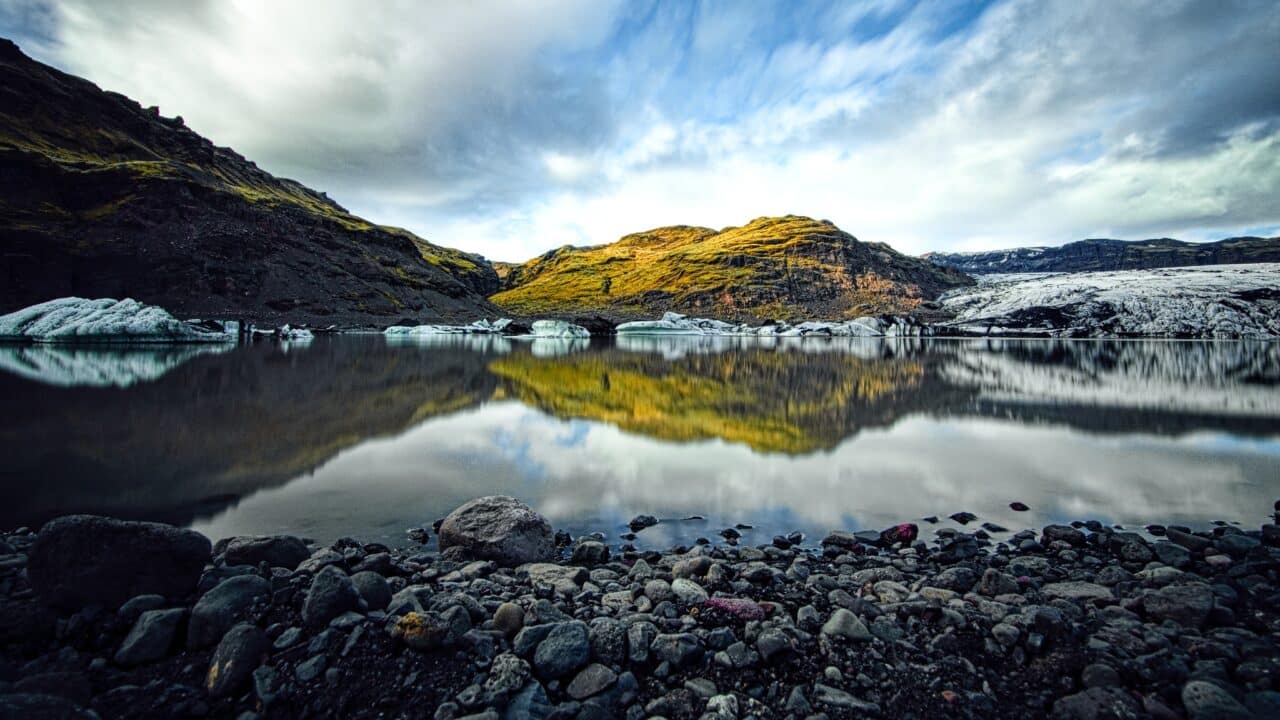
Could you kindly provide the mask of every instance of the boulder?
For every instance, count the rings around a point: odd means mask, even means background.
[[[507,496],[487,496],[469,502],[452,511],[442,523],[438,533],[441,551],[456,547],[473,559],[485,559],[509,566],[552,560],[557,554],[552,527],[547,520],[524,503]]]
[[[235,692],[245,685],[253,674],[267,650],[268,642],[265,632],[256,626],[246,623],[241,623],[230,629],[222,638],[212,657],[206,678],[206,689],[212,698],[224,697]]]
[[[319,629],[326,625],[329,621],[345,612],[358,609],[360,597],[351,579],[336,566],[327,566],[316,575],[312,581],[302,609],[302,616],[304,624],[313,629]],[[391,600],[388,593],[387,601]]]
[[[175,636],[186,612],[182,607],[173,609],[144,611],[140,615],[118,650],[114,657],[116,663],[127,666],[138,665],[156,661],[166,656],[173,645]]]
[[[292,571],[311,556],[311,552],[299,538],[286,535],[274,536],[241,536],[231,538],[226,544],[223,554],[225,565],[249,565],[256,566],[265,561],[270,567],[284,567]]]
[[[43,527],[31,549],[28,564],[28,573],[32,589],[49,604],[66,609],[75,609],[94,604],[114,608],[138,595],[157,594],[175,601],[191,593],[211,556],[212,546],[207,538],[194,531],[157,523],[131,522],[90,515],[73,515],[54,519]]]
[[[1143,606],[1147,613],[1157,620],[1171,620],[1187,627],[1200,627],[1205,621],[1214,605],[1214,593],[1205,583],[1187,583],[1167,586],[1146,595],[1143,599]]]
[[[191,650],[212,646],[220,640],[227,630],[247,616],[254,605],[270,598],[270,583],[258,575],[242,575],[225,580],[200,598],[192,609],[188,627],[187,644]]]

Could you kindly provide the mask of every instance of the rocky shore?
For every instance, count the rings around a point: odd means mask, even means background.
[[[345,539],[323,547],[289,536],[228,538],[215,543],[189,529],[87,516],[60,517],[39,530],[19,529],[0,538],[0,717],[435,718],[1080,718],[1280,718],[1280,526],[1247,529],[1223,522],[1209,531],[1153,526],[1139,532],[1088,521],[1011,533],[968,516],[973,533],[907,523],[877,532],[833,531],[824,538],[779,535],[769,546],[741,546],[735,529],[663,552],[636,551],[626,541],[659,521],[637,516],[627,534],[571,538],[511,497],[489,497],[467,503],[431,528],[410,533],[417,547],[397,549]]]

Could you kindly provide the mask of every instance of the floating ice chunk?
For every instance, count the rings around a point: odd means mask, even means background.
[[[414,326],[393,326],[386,329],[383,333],[388,336],[421,336],[444,335],[489,334],[500,334],[512,323],[510,319],[505,318],[494,321],[482,319],[467,325],[448,325],[430,324]]]
[[[586,338],[590,336],[590,332],[584,327],[561,320],[538,320],[532,323],[531,334],[536,337],[549,338]]]
[[[233,342],[237,339],[234,333],[216,331],[178,320],[162,308],[144,304],[132,299],[87,299],[70,297],[57,299],[25,308],[0,318],[0,338],[12,340],[27,340],[44,343],[102,343]]]
[[[653,334],[670,335],[702,335],[706,334],[702,329],[687,323],[665,319],[646,321],[636,321],[619,324],[614,331],[619,335]]]
[[[309,329],[303,328],[294,328],[287,324],[279,329],[279,336],[281,339],[295,341],[309,341],[314,339],[314,335]]]

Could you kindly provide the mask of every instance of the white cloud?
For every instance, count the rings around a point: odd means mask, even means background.
[[[281,174],[295,175],[376,221],[404,225],[435,241],[518,261],[564,243],[599,243],[661,224],[738,225],[756,216],[793,212],[828,218],[862,239],[887,242],[906,252],[1060,243],[1088,236],[1212,235],[1279,225],[1280,90],[1259,81],[1280,64],[1280,5],[1255,0],[1150,2],[1000,2],[965,27],[962,8],[947,3],[838,5],[802,19],[792,4],[691,12],[679,5],[631,6],[576,0],[549,2],[492,1],[479,3],[377,3],[357,12],[340,3],[310,2],[129,5],[70,2],[56,6],[51,59],[102,84],[186,117],[191,126]],[[889,24],[879,33],[857,30],[868,22]]]

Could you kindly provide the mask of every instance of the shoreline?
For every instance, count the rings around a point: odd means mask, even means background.
[[[1280,526],[1246,530],[1227,524],[1192,533],[1172,526],[1147,536],[1086,521],[1015,533],[1004,542],[948,527],[927,538],[910,522],[877,532],[833,532],[822,538],[782,537],[764,545],[733,545],[729,528],[712,544],[655,551],[617,550],[596,533],[570,539],[513,499],[483,498],[456,509],[437,531],[443,553],[349,540],[311,548],[287,535],[210,541],[187,529],[76,516],[53,521],[38,532],[5,534],[0,545],[0,597],[4,618],[0,710],[60,708],[56,717],[311,717],[558,718],[1057,717],[1274,717],[1280,706]],[[642,515],[631,526],[640,535],[654,523]]]

